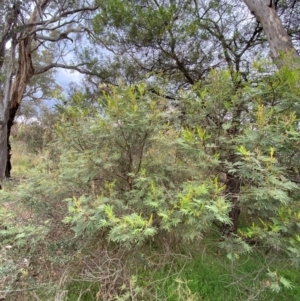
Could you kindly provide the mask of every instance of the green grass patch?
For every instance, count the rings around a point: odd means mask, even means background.
[[[69,284],[67,288],[68,292],[67,296],[66,301],[90,301],[97,300],[97,295],[98,293],[101,289],[101,284],[99,283],[93,283],[85,281],[73,281],[73,282]],[[99,301],[101,300],[98,297]]]
[[[13,138],[12,143],[12,155],[11,159],[12,163],[12,176],[21,176],[26,175],[28,171],[32,168],[33,164],[34,161],[32,157],[27,151],[26,144],[20,141],[15,141]]]
[[[298,301],[300,293],[300,275],[298,269],[284,267],[283,261],[273,262],[271,265],[267,266],[266,262],[261,262],[261,258],[258,253],[251,254],[241,257],[238,261],[232,262],[222,256],[210,253],[194,255],[189,261],[177,260],[176,264],[171,266],[166,265],[164,268],[150,272],[145,272],[138,275],[142,285],[148,282],[148,286],[153,286],[151,282],[155,284],[152,289],[157,300],[167,300],[171,301],[192,300],[219,301],[243,301],[248,300],[271,301],[281,301],[285,300],[294,301]],[[271,290],[272,281],[267,277],[268,267],[273,271],[277,271],[278,275],[282,276],[291,281],[294,286],[293,289],[283,289],[278,293]]]
[[[298,301],[300,293],[300,275],[298,269],[285,266],[284,260],[280,260],[276,261],[271,258],[271,264],[261,261],[261,257],[259,253],[254,253],[242,256],[238,261],[232,262],[223,256],[216,253],[205,252],[205,253],[200,252],[191,256],[176,255],[163,259],[151,255],[150,266],[146,267],[137,262],[137,281],[136,286],[141,292],[135,298],[131,298],[130,291],[127,286],[127,298],[123,293],[111,300],[166,301],[245,301],[249,300],[268,301]],[[97,300],[97,294],[100,294],[102,283],[97,282],[73,281],[67,287],[68,293],[66,301],[84,301]],[[278,293],[271,290],[271,279],[267,276],[268,269],[275,271],[280,275],[291,281],[294,287],[291,289],[282,288]],[[166,264],[162,264],[165,260]]]

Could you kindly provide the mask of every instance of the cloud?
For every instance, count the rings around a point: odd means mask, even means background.
[[[70,70],[59,68],[61,69],[57,69],[57,71],[55,75],[55,79],[58,84],[65,90],[71,82],[80,83],[80,82],[83,78],[83,75],[77,71]]]
[[[17,116],[15,119],[15,122],[19,123],[26,124],[39,123],[40,125],[40,122],[37,117],[33,117],[27,118],[26,116],[22,115],[21,116]]]

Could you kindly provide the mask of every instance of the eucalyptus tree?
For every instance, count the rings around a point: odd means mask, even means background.
[[[67,68],[89,73],[84,63],[77,65],[66,63],[68,54],[75,50],[79,41],[77,36],[90,32],[86,25],[90,20],[91,14],[97,7],[92,0],[65,1],[47,0],[34,0],[25,2],[17,1],[12,1],[3,5],[1,8],[2,12],[1,16],[2,20],[2,32],[0,40],[0,70],[3,74],[2,79],[3,90],[0,101],[0,180],[4,179],[8,155],[7,150],[10,129],[9,128],[12,124],[27,87],[33,77],[46,72],[54,68]],[[50,60],[46,61],[42,65],[36,62],[34,58],[36,53],[42,53],[45,55],[47,52],[51,56]],[[51,44],[55,44],[55,53],[48,52],[51,49]]]

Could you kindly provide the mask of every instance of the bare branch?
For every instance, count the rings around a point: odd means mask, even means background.
[[[55,68],[59,68],[73,70],[77,71],[83,74],[91,75],[95,75],[94,73],[89,71],[90,70],[79,68],[86,65],[88,63],[83,63],[73,66],[75,65],[70,66],[65,64],[56,63],[52,63],[40,69],[36,70],[34,75],[36,75],[44,73],[51,69]]]
[[[49,30],[53,30],[51,29],[46,27],[50,25],[48,24],[52,24],[60,20],[69,16],[69,15],[73,15],[77,13],[81,13],[89,11],[94,11],[99,7],[97,6],[95,7],[85,7],[78,9],[67,11],[60,14],[48,20],[30,23],[26,24],[23,28],[27,28],[43,25],[43,27],[37,27],[31,30],[28,34],[29,35],[36,33],[38,31]]]

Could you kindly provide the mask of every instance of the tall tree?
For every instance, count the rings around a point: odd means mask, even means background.
[[[14,119],[23,97],[26,88],[33,76],[44,73],[54,68],[67,68],[89,73],[88,70],[83,68],[85,64],[77,65],[67,65],[64,60],[64,56],[74,49],[75,49],[77,44],[76,35],[89,31],[84,25],[84,21],[90,19],[90,13],[94,11],[97,7],[92,0],[65,1],[47,0],[34,0],[25,2],[15,1],[8,5],[2,6],[2,34],[0,38],[0,71],[4,71],[3,67],[5,64],[5,73],[2,80],[4,88],[0,100],[0,180],[4,179],[8,156],[8,141],[11,127]],[[53,57],[52,62],[42,66],[36,66],[33,58],[35,53],[49,48],[52,43],[56,44],[57,53]],[[11,45],[7,48],[8,41]]]

